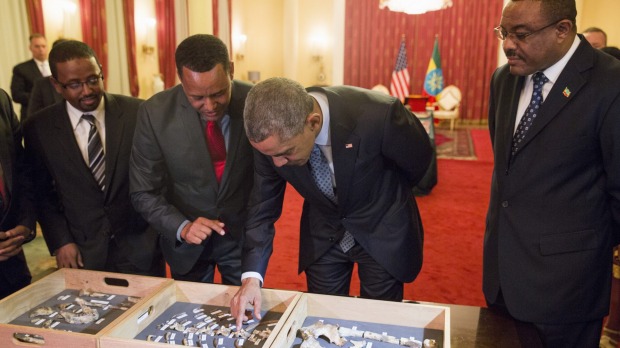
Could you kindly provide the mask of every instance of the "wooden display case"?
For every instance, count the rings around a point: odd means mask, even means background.
[[[0,301],[0,341],[3,347],[22,347],[26,346],[39,347],[99,347],[98,338],[109,328],[121,321],[139,307],[140,303],[172,283],[171,279],[152,277],[64,268],[47,276]],[[121,314],[118,318],[102,325],[102,330],[94,334],[70,332],[38,327],[10,324],[17,318],[30,311],[56,295],[68,289],[73,290],[90,290],[102,293],[128,296],[141,298],[138,302]],[[45,341],[41,344],[24,343],[17,340],[14,334],[38,335]]]
[[[161,321],[160,316],[170,307],[179,302],[226,307],[230,307],[230,301],[237,291],[239,287],[224,285],[176,281],[143,303],[130,315],[125,318],[123,322],[108,330],[100,339],[100,348],[156,347],[169,346],[169,344],[158,342],[149,342],[139,339],[135,339],[141,332]],[[270,336],[262,343],[262,347],[273,347],[272,343],[278,333],[282,328],[301,296],[300,292],[280,290],[263,289],[261,310],[271,312],[282,313]],[[177,345],[182,344],[177,341]]]
[[[417,330],[431,330],[442,335],[443,342],[437,347],[450,348],[450,309],[445,306],[372,300],[356,298],[313,294],[303,294],[294,310],[273,343],[272,347],[292,347],[297,337],[297,333],[300,328],[309,324],[305,323],[307,317],[317,317],[323,319],[333,319],[347,321],[350,325],[351,321],[368,324],[374,322],[377,326],[386,325],[404,327],[405,331],[409,328]],[[327,347],[326,342],[321,340],[322,345]],[[377,342],[373,342],[373,347],[378,346]],[[379,334],[383,329],[377,328]],[[347,347],[352,345],[347,343]]]

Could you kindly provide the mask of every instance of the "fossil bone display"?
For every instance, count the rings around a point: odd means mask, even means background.
[[[180,344],[188,346],[239,348],[245,344],[246,346],[259,347],[266,342],[278,320],[264,319],[258,323],[249,318],[240,329],[236,327],[234,318],[228,313],[218,307],[195,307],[197,304],[177,302],[145,329],[139,336],[153,342],[164,342],[170,344]]]
[[[88,289],[66,289],[49,298],[38,306],[12,320],[12,324],[67,331],[90,333],[95,333],[102,329],[105,325],[119,316],[121,311],[127,310],[137,298],[133,298],[130,302],[127,296],[101,293]]]
[[[321,321],[317,321],[317,322],[311,325],[300,329],[301,334],[304,341],[310,338],[317,339],[322,336],[327,338],[329,342],[335,344],[339,346],[343,346],[346,341],[339,333],[338,326],[330,324],[325,324]]]
[[[301,348],[310,348],[321,347],[320,343],[318,340],[319,337],[325,337],[329,342],[338,346],[342,346],[347,342],[347,338],[362,338],[366,340],[351,340],[350,342],[353,348],[361,348],[366,347],[370,344],[367,340],[414,348],[437,348],[439,344],[433,339],[425,339],[421,341],[414,338],[400,338],[384,333],[378,333],[370,331],[363,331],[353,328],[341,327],[335,324],[325,324],[321,319],[315,323],[309,326],[303,327],[299,329],[302,339]]]

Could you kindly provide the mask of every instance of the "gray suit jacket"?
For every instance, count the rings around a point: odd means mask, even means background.
[[[423,126],[397,99],[359,88],[345,87],[311,88],[311,90],[325,92],[329,103],[332,150],[337,189],[338,203],[337,207],[323,195],[316,185],[307,166],[274,166],[272,159],[257,152],[255,158],[256,175],[249,213],[243,259],[243,271],[259,272],[264,276],[273,245],[274,223],[280,216],[286,183],[290,183],[305,199],[301,220],[299,268],[300,272],[322,255],[348,231],[365,250],[394,277],[403,282],[411,282],[419,272],[422,264],[423,228],[412,189],[425,173],[431,160],[432,150],[429,138]]]
[[[64,101],[53,105],[29,117],[24,126],[25,143],[28,160],[32,163],[38,195],[38,217],[50,254],[67,243],[76,243],[80,250],[86,269],[100,270],[104,269],[111,237],[117,238],[117,245],[124,249],[119,252],[128,255],[129,260],[140,269],[150,270],[157,248],[157,235],[132,207],[129,195],[129,158],[138,108],[143,100],[119,95],[105,94],[106,158],[105,179],[106,190],[102,193],[78,147]]]
[[[204,245],[192,245],[178,242],[176,235],[179,226],[186,220],[192,221],[199,217],[218,219],[226,224],[226,232],[241,242],[246,212],[246,207],[253,180],[252,149],[245,134],[243,123],[243,112],[246,96],[252,85],[233,80],[231,101],[229,105],[230,129],[226,165],[221,184],[218,186],[198,113],[189,103],[180,85],[157,94],[145,102],[140,109],[131,158],[131,195],[134,206],[161,235],[161,247],[166,260],[175,273],[186,274],[193,266],[204,249]]]
[[[500,288],[509,311],[517,319],[530,322],[549,323],[570,323],[599,319],[607,313],[609,306],[613,239],[620,237],[620,83],[620,61],[593,48],[581,36],[581,43],[552,87],[522,145],[512,160],[510,154],[519,96],[525,78],[509,74],[508,66],[500,67],[492,77],[489,117],[489,127],[494,150],[495,162],[484,244],[484,270],[483,289],[488,302],[495,303]]]

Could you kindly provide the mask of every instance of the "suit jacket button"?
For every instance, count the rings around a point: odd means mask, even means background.
[[[507,208],[509,205],[508,201],[503,201],[502,203],[502,207],[505,208]]]
[[[334,242],[335,240],[335,238],[334,237],[330,237],[329,240],[330,242]]]

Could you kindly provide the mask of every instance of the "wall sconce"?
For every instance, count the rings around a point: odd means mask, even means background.
[[[322,61],[327,43],[327,38],[323,35],[316,35],[310,38],[310,43],[311,57],[313,61],[318,62],[322,62]]]
[[[150,18],[142,18],[140,22],[142,23],[141,28],[143,32],[143,39],[142,50],[143,54],[148,55],[153,55],[155,51],[155,39],[156,19],[148,17]]]
[[[244,55],[245,53],[245,45],[247,40],[247,36],[244,34],[237,34],[233,36],[235,37],[234,38],[235,56],[235,60],[238,61],[243,61],[245,57]]]
[[[260,71],[248,71],[248,80],[249,80],[254,84],[255,84],[260,81]]]
[[[142,46],[142,50],[143,54],[147,55],[151,55],[153,54],[155,49],[154,46],[150,46],[146,44],[143,44]]]

